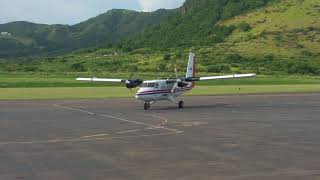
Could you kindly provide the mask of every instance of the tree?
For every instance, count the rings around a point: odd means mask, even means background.
[[[171,60],[171,54],[170,53],[166,53],[165,55],[164,53],[163,59],[167,61]]]

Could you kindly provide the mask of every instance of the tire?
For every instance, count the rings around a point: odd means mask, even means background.
[[[181,101],[179,103],[179,108],[182,109],[184,108],[184,103],[185,102]]]
[[[144,110],[149,110],[150,108],[150,102],[145,102],[144,105]]]

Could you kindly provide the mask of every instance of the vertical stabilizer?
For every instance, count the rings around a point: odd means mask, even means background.
[[[187,71],[186,75],[187,79],[189,77],[195,77],[196,75],[196,70],[195,65],[196,61],[196,57],[194,53],[190,53],[189,56]],[[195,87],[195,82],[192,82],[192,87]]]
[[[190,77],[195,77],[195,62],[196,58],[194,53],[190,53],[189,55],[189,59],[188,64],[186,76],[187,78]]]

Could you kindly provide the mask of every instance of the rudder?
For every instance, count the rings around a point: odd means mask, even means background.
[[[186,76],[187,78],[190,77],[195,77],[195,61],[196,57],[194,53],[190,53],[189,55],[189,59],[188,64]]]
[[[196,64],[196,57],[194,53],[190,53],[189,56],[188,65],[187,69],[186,78],[195,77],[196,73],[195,62]],[[195,82],[192,82],[192,87],[195,87]]]

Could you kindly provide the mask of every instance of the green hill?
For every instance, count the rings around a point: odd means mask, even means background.
[[[117,15],[118,11],[112,11],[86,22],[76,25],[69,29],[74,41],[80,37],[85,40],[78,42],[87,42],[84,46],[91,47],[101,43],[114,42],[109,45],[78,50],[62,56],[48,58],[42,57],[31,62],[27,59],[26,63],[22,62],[18,64],[3,64],[0,70],[5,71],[71,72],[91,72],[95,74],[101,72],[129,71],[158,72],[172,71],[174,66],[185,67],[188,52],[193,51],[198,55],[198,71],[203,72],[230,73],[253,72],[264,74],[320,74],[320,0],[200,0],[187,0],[182,7],[171,11],[159,11],[152,13],[138,13],[121,10],[121,16]],[[110,25],[114,28],[107,28],[114,36],[108,36],[109,33],[97,33],[97,39],[93,36],[94,32],[109,32],[101,29]],[[35,41],[26,37],[20,41],[26,44],[31,44]],[[135,33],[130,33],[128,29],[136,29]],[[129,15],[134,17],[135,21],[129,20]],[[143,24],[144,28],[139,28],[136,24]],[[100,31],[99,24],[103,24]],[[114,18],[112,15],[123,18]],[[62,39],[68,39],[62,35]],[[154,18],[159,20],[154,22]]]
[[[309,53],[320,53],[320,0],[287,0],[262,9],[233,18],[233,19],[222,22],[222,24],[229,25],[234,25],[238,26],[242,24],[247,24],[251,27],[246,31],[237,30],[230,36],[226,42],[230,44],[230,47],[241,54],[254,56],[259,55],[264,55],[273,54],[281,56],[304,56]]]
[[[234,25],[238,27],[243,27],[237,29],[227,38],[225,42],[217,47],[224,52],[227,49],[229,53],[234,53],[240,56],[252,59],[256,67],[260,66],[274,70],[285,71],[288,73],[305,73],[309,72],[319,74],[320,70],[320,0],[284,0],[275,4],[252,12],[241,15],[226,21],[222,21],[221,24],[226,25]],[[244,26],[248,28],[243,29]]]
[[[202,1],[194,0],[186,0],[183,6],[176,11],[170,18],[169,20],[162,24],[153,28],[149,28],[138,36],[129,41],[125,42],[125,44],[131,43],[133,47],[152,47],[162,49],[176,47],[190,47],[200,45],[211,45],[222,42],[235,28],[235,26],[226,26],[216,24],[220,20],[228,19],[240,14],[244,13],[257,8],[267,5],[268,2],[272,2],[275,0],[200,0]]]
[[[126,10],[112,10],[86,21],[72,26],[64,25],[51,25],[37,24],[26,22],[15,22],[4,24],[0,24],[0,32],[8,32],[12,34],[11,36],[3,35],[0,36],[0,57],[14,57],[30,55],[47,54],[62,53],[69,52],[76,49],[111,43],[136,35],[145,29],[159,24],[167,18],[174,10],[159,10],[151,13],[143,12],[138,12]]]

